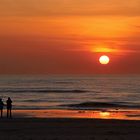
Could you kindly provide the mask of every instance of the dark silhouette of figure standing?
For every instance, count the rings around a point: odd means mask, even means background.
[[[4,104],[1,98],[0,99],[0,106],[1,118],[3,117],[3,108]]]
[[[10,97],[9,96],[7,102],[6,100],[7,106],[7,118],[11,118],[12,116],[12,101]]]

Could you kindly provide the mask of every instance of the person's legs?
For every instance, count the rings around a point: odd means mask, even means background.
[[[9,109],[7,107],[7,119],[9,116]]]
[[[0,109],[1,111],[1,119],[2,117],[2,109]]]
[[[1,109],[1,119],[3,116],[3,109]]]
[[[10,107],[9,113],[10,111],[10,119],[12,116],[12,112]]]

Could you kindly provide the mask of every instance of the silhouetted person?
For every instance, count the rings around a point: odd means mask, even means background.
[[[10,97],[9,96],[7,102],[6,100],[7,106],[7,118],[11,117],[10,118],[12,117],[12,111],[11,113],[12,107],[12,101]]]
[[[3,117],[3,108],[4,104],[1,98],[0,99],[0,106],[1,118]]]

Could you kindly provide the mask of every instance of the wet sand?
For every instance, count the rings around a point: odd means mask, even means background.
[[[75,110],[57,109],[48,109],[44,110],[13,110],[13,117],[16,118],[24,118],[22,117],[29,118],[79,118],[96,119],[109,119],[126,120],[140,120],[140,110],[100,110]],[[6,112],[3,113],[6,115]]]
[[[127,111],[126,112],[115,112],[118,114],[113,117],[119,117],[115,120],[111,118],[112,112],[104,112],[82,111],[72,110],[74,111],[68,110],[13,110],[13,117],[12,119],[2,118],[0,120],[0,140],[140,140],[140,120],[124,120],[124,114],[125,113],[131,113]],[[96,118],[96,115],[101,115],[97,117],[100,117],[100,119],[96,119]],[[6,115],[6,112],[4,112],[4,115]],[[121,120],[117,120],[118,119],[123,119]]]

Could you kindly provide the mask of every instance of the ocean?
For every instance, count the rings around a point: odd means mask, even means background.
[[[115,107],[122,107],[134,109],[140,109],[140,75],[126,75],[128,76],[120,75],[103,75],[81,76],[71,76],[61,75],[47,76],[49,75],[43,76],[27,76],[0,76],[0,97],[3,98],[5,104],[7,97],[11,97],[13,101],[13,109],[52,109],[77,108],[77,104],[79,109],[85,109],[104,108],[104,104],[110,107],[115,104]],[[93,102],[93,107],[91,104]]]

